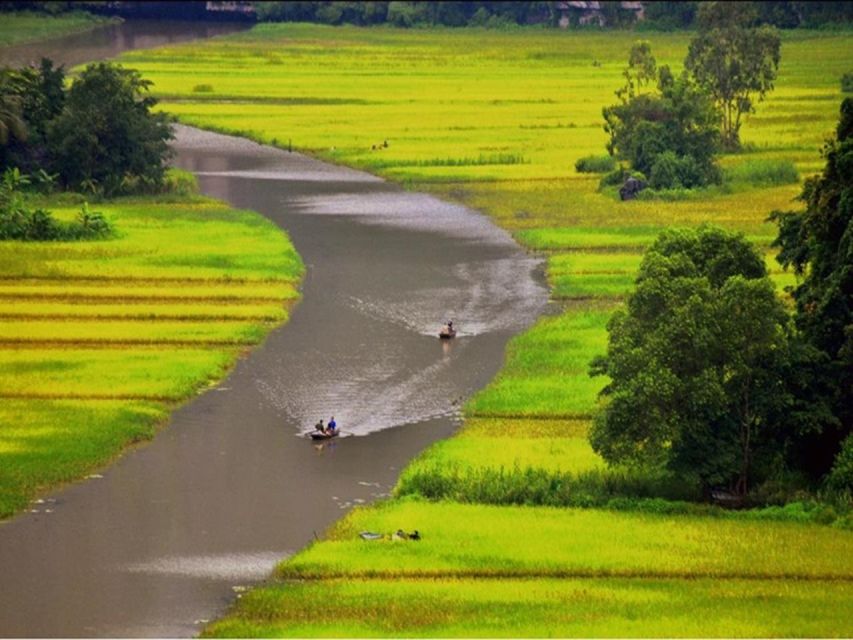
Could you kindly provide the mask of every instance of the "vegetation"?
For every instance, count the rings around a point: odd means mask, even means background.
[[[134,71],[108,63],[91,64],[76,78],[67,92],[64,87],[64,69],[54,67],[50,60],[43,59],[38,68],[6,69],[0,75],[0,93],[7,106],[6,142],[0,156],[4,167],[18,167],[28,171],[54,172],[63,186],[108,195],[161,189],[169,153],[168,141],[172,136],[168,116],[150,111],[157,101],[146,93],[151,84]]]
[[[825,414],[811,416],[816,423],[800,450],[805,465],[813,475],[826,474],[846,437],[846,454],[840,458],[831,480],[836,487],[853,491],[853,477],[849,468],[850,434],[853,430],[853,292],[853,99],[847,98],[843,102],[835,140],[828,142],[824,150],[826,165],[822,174],[807,180],[800,198],[807,204],[804,212],[775,213],[771,217],[779,223],[779,235],[775,244],[781,248],[778,259],[783,266],[791,268],[803,278],[793,290],[796,307],[795,320],[808,344],[824,356],[825,363],[802,392],[804,396],[820,399],[830,407]]]
[[[748,27],[756,18],[756,4],[723,2],[701,3],[698,16],[699,33],[691,43],[684,65],[699,86],[713,97],[722,115],[721,126],[722,142],[728,149],[737,149],[740,145],[739,133],[744,115],[754,112],[753,95],[761,102],[773,88],[780,60],[781,40],[775,28],[766,25],[756,28]]]
[[[271,327],[287,319],[287,311],[298,295],[296,288],[303,265],[282,231],[256,213],[232,210],[222,203],[191,195],[164,194],[103,202],[98,206],[105,220],[122,231],[96,241],[0,242],[0,298],[4,300],[0,320],[0,518],[13,514],[50,486],[89,474],[121,452],[128,444],[151,438],[173,407],[221,378],[243,350],[261,341]],[[68,224],[79,215],[80,196],[63,194],[41,197],[34,205],[51,207],[58,224]]]
[[[616,92],[622,103],[604,108],[605,130],[611,136],[607,146],[609,153],[629,162],[631,167],[649,179],[649,184],[653,189],[690,188],[720,181],[719,171],[713,162],[718,146],[717,113],[707,96],[689,81],[686,74],[675,80],[668,66],[663,66],[658,70],[647,42],[639,42],[632,47],[628,67],[623,74],[627,80],[626,86]],[[658,93],[641,93],[640,88],[656,80]]]
[[[608,375],[612,381],[601,393],[609,401],[595,421],[591,436],[592,447],[607,460],[656,466],[663,465],[685,478],[697,478],[705,489],[721,484],[743,496],[748,492],[757,454],[763,444],[771,458],[782,453],[772,443],[785,440],[771,431],[785,422],[784,415],[792,402],[784,385],[791,363],[791,334],[787,313],[766,273],[763,257],[742,237],[704,226],[697,231],[667,231],[647,250],[639,269],[635,291],[628,297],[626,310],[618,310],[608,322],[609,340],[607,356],[594,360],[591,373]]]
[[[18,7],[14,5],[29,4],[36,4],[30,3],[5,2],[0,5],[0,11],[2,15],[0,22],[0,47],[22,44],[27,42],[45,40],[74,33],[83,32],[111,23],[113,19],[96,16],[80,11],[70,11],[55,15],[51,15],[34,10],[37,7]],[[71,5],[80,3],[67,3]]]

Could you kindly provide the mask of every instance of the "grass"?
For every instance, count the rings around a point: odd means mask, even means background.
[[[664,491],[647,477],[629,478],[602,467],[583,435],[605,379],[587,377],[589,359],[605,350],[607,317],[629,290],[642,252],[663,228],[712,222],[744,233],[767,251],[777,231],[766,219],[771,210],[798,209],[799,180],[821,169],[819,149],[836,124],[841,96],[837,79],[848,70],[853,41],[848,33],[785,31],[777,87],[743,126],[744,153],[720,158],[730,184],[684,198],[679,194],[624,203],[598,188],[599,176],[577,171],[576,162],[604,153],[601,107],[614,102],[634,32],[563,32],[556,30],[397,30],[267,24],[227,38],[128,54],[123,59],[153,80],[164,107],[184,122],[300,149],[328,160],[360,168],[487,213],[529,249],[547,253],[549,282],[560,310],[511,342],[503,372],[466,405],[467,424],[457,437],[432,447],[403,473],[397,492],[480,501],[544,501],[564,487],[594,491],[606,489]],[[359,510],[334,527],[329,537],[282,565],[282,576],[310,575],[317,580],[272,585],[246,595],[229,617],[207,629],[214,635],[638,636],[850,636],[849,532],[826,527],[691,514],[651,515],[632,512],[429,503],[404,497],[375,509]],[[649,34],[656,60],[680,71],[691,33]],[[420,543],[366,543],[354,537],[360,527],[389,531],[419,528],[425,535]],[[779,288],[794,281],[770,262]],[[558,572],[597,577],[552,579]],[[192,92],[196,84],[210,85],[211,91]]]
[[[235,608],[237,615],[215,623],[206,629],[202,637],[698,637],[849,637],[853,590],[848,582],[732,580],[598,579],[537,579],[432,579],[351,581],[346,579],[277,584],[245,595]]]
[[[49,16],[42,13],[21,11],[17,12],[3,12],[0,24],[0,47],[21,44],[28,42],[50,39],[75,33],[84,32],[100,26],[114,22],[114,19],[95,16],[81,11],[76,11],[54,16]]]
[[[193,195],[165,195],[157,197],[124,198],[96,205],[117,232],[107,240],[72,242],[0,242],[0,517],[10,516],[46,489],[89,473],[119,454],[126,445],[150,438],[174,406],[222,378],[243,350],[259,343],[271,328],[287,319],[290,306],[296,301],[303,265],[286,236],[274,224],[254,212],[234,210],[223,203]],[[42,203],[61,219],[72,217],[78,208],[68,206],[68,196],[55,196]]]

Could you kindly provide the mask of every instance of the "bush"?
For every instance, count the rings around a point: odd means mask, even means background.
[[[836,457],[832,468],[826,479],[826,484],[827,488],[836,493],[853,493],[853,433],[843,441],[841,449]]]
[[[605,173],[612,172],[616,167],[616,159],[609,155],[598,155],[600,156],[591,155],[579,159],[575,164],[575,170],[580,173]]]
[[[192,91],[196,93],[212,93],[214,90],[213,85],[209,84],[198,84],[193,87]]]
[[[757,159],[752,159],[727,169],[725,173],[725,180],[731,182],[762,186],[769,186],[798,183],[800,175],[795,165],[791,160]]]
[[[191,172],[175,168],[171,168],[166,171],[163,183],[163,192],[181,195],[192,195],[198,193],[199,188],[196,175]]]
[[[89,210],[88,203],[84,202],[76,220],[68,225],[58,221],[45,209],[28,207],[19,191],[20,187],[29,183],[29,179],[15,168],[6,170],[0,183],[0,240],[37,241],[48,241],[90,239],[106,237],[112,232],[110,226],[101,214]]]
[[[848,72],[843,75],[841,79],[841,88],[842,92],[847,93],[853,92],[853,72]]]

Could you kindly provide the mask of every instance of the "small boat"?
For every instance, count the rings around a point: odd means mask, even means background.
[[[451,329],[447,331],[443,330],[439,332],[438,337],[441,339],[450,339],[455,338],[456,334],[457,333],[455,329]]]
[[[339,435],[339,431],[335,431],[333,434],[318,432],[320,431],[314,431],[309,434],[312,440],[327,440],[335,438]]]

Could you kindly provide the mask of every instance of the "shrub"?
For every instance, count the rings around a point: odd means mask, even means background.
[[[837,454],[832,468],[826,480],[826,486],[832,491],[838,493],[846,492],[853,493],[853,433],[843,441],[841,451]]]
[[[166,172],[163,183],[163,191],[167,193],[171,193],[179,195],[190,195],[198,193],[198,181],[196,176],[192,172],[170,167]]]
[[[732,182],[763,186],[769,186],[798,183],[799,179],[799,174],[794,163],[790,160],[762,159],[752,159],[727,169],[725,173],[726,180]]]
[[[209,84],[198,84],[193,87],[192,91],[196,93],[212,93],[214,90],[213,85]]]
[[[853,92],[853,72],[848,72],[843,75],[841,79],[841,88],[842,92],[847,93]]]
[[[612,172],[616,167],[616,159],[609,155],[590,155],[579,159],[575,164],[575,170],[580,173],[605,173]]]

